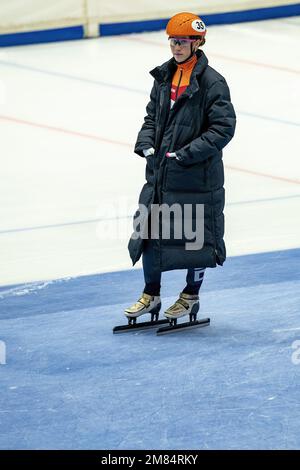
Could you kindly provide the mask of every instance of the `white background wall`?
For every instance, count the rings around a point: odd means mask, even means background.
[[[174,0],[170,1],[156,0],[53,0],[9,0],[0,0],[0,34],[51,28],[74,25],[129,21],[150,19],[167,18],[179,11],[191,11],[197,13],[212,13],[290,4],[295,3],[295,0],[252,0],[247,1],[235,0]]]
[[[240,0],[172,0],[167,1],[159,0],[121,0],[117,1],[105,0],[90,0],[91,10],[92,14],[99,17],[102,21],[107,22],[121,21],[157,18],[167,18],[180,11],[191,11],[200,14],[221,12],[265,7],[277,5],[289,4],[296,3],[292,0],[248,0],[244,1]]]
[[[29,31],[37,29],[43,29],[82,24],[84,16],[84,6],[85,2],[81,0],[0,0],[0,33],[23,31]],[[101,1],[96,3],[103,3]]]

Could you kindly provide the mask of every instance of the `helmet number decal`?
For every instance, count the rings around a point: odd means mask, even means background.
[[[206,29],[205,24],[202,22],[204,21],[194,20],[191,25],[194,30],[200,32],[204,32]]]

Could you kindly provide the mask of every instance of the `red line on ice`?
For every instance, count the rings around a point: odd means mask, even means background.
[[[29,126],[62,133],[75,136],[94,140],[105,143],[124,146],[133,149],[133,144],[128,143],[109,139],[94,135],[57,127],[25,120],[9,116],[0,115],[0,119],[8,121],[17,124],[29,125]],[[300,180],[268,174],[252,170],[237,167],[229,165],[224,165],[228,170],[237,171],[257,176],[264,177],[287,182],[294,184],[300,184]]]

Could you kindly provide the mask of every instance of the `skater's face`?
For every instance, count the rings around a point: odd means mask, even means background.
[[[169,38],[170,46],[173,56],[178,63],[183,62],[190,56],[191,52],[191,47],[193,52],[195,52],[198,48],[200,46],[201,40],[190,39],[188,36],[183,36],[181,37],[173,37]]]

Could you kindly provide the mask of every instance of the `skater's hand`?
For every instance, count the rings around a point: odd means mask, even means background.
[[[167,152],[166,155],[167,158],[176,158],[176,153],[175,152],[169,153],[171,152]]]
[[[148,149],[143,149],[144,158],[145,157],[146,157],[154,155],[155,151],[155,149],[154,148],[150,148]]]
[[[176,160],[181,161],[180,157],[174,152],[167,152],[166,155],[167,158],[175,158]]]

